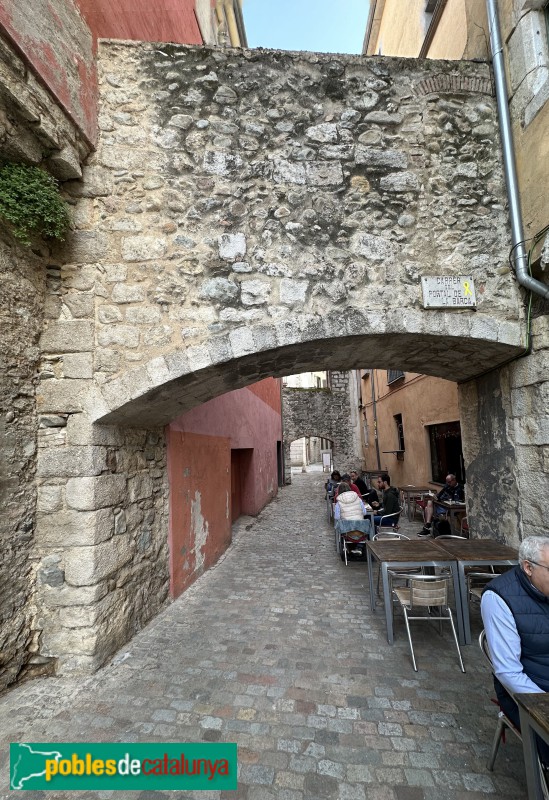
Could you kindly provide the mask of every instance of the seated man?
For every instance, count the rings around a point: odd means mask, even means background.
[[[350,490],[355,492],[360,499],[361,493],[359,489],[352,480],[350,474],[344,473],[341,479],[342,484],[347,484],[350,488]],[[335,493],[334,497],[337,498],[341,487],[338,487]]]
[[[378,497],[377,492],[373,489],[368,489],[365,481],[359,476],[358,471],[354,470],[350,472],[351,481],[358,487],[362,499],[365,503],[370,505],[374,502],[378,502]]]
[[[455,475],[450,473],[446,477],[446,483],[436,496],[438,500],[458,502],[464,502],[464,489],[458,482]],[[437,505],[429,498],[424,510],[424,516],[425,520],[423,528],[418,535],[421,536],[429,536],[432,532],[432,524],[433,516],[435,512],[439,515],[445,515],[447,510],[442,507]]]
[[[519,710],[511,694],[523,692],[540,693],[549,691],[549,536],[530,536],[523,540],[519,549],[519,565],[493,579],[485,588],[481,600],[481,612],[494,670],[494,685],[500,707],[515,726],[520,729]],[[539,740],[538,749],[543,762],[549,765],[549,748]]]
[[[399,493],[397,488],[391,486],[389,474],[384,473],[377,478],[378,490],[382,492],[382,501],[381,508],[378,501],[373,501],[371,504],[377,513],[374,517],[374,524],[378,526],[383,516],[394,514],[400,511]],[[398,517],[394,517],[387,521],[390,524],[394,525],[398,522]]]

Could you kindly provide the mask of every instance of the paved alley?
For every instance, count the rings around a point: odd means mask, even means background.
[[[187,796],[241,800],[455,800],[494,797],[518,800],[526,797],[521,747],[511,736],[500,750],[493,775],[484,767],[497,721],[490,676],[476,643],[462,649],[467,673],[461,674],[449,629],[441,637],[428,624],[415,625],[419,673],[413,672],[402,619],[396,621],[394,646],[387,645],[381,608],[373,616],[369,607],[366,562],[353,561],[346,568],[334,551],[333,529],[327,521],[323,490],[323,474],[294,474],[293,481],[255,521],[248,518],[237,525],[233,545],[216,566],[134,638],[105,669],[85,680],[64,678],[35,680],[0,697],[0,798],[17,797],[8,791],[8,742],[13,741],[225,741],[238,743],[240,775],[237,792],[193,792]],[[79,797],[152,800],[184,793],[74,792]],[[27,799],[62,797],[67,794],[26,792]],[[479,636],[479,616],[473,619],[473,634]],[[421,524],[404,523],[414,533]]]

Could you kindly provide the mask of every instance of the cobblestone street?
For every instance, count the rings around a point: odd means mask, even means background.
[[[367,569],[365,561],[352,561],[347,568],[335,552],[333,530],[326,517],[322,473],[293,475],[293,481],[256,520],[242,519],[235,528],[234,544],[217,565],[138,634],[105,669],[85,680],[64,678],[35,680],[0,697],[2,798],[18,796],[8,791],[9,741],[236,741],[239,749],[239,789],[235,792],[194,792],[188,797],[229,797],[235,800],[337,800],[473,800],[487,795],[518,800],[526,797],[521,746],[511,736],[501,748],[493,775],[485,769],[496,721],[490,675],[476,643],[462,649],[467,674],[461,674],[448,625],[441,638],[433,627],[419,623],[413,629],[419,673],[413,673],[403,621],[395,621],[395,646],[387,645],[381,608],[374,616],[369,609]],[[75,792],[80,797],[154,799],[183,793]],[[27,798],[51,798],[67,794],[27,792]],[[421,524],[404,522],[403,530],[418,531]],[[473,638],[481,627],[478,615],[473,617]]]

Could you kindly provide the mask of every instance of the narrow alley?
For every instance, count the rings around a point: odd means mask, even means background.
[[[0,698],[2,799],[16,796],[7,789],[9,741],[94,741],[139,742],[232,741],[238,743],[239,787],[235,792],[193,792],[189,797],[229,797],[238,800],[294,800],[328,798],[347,800],[472,800],[489,795],[519,799],[526,797],[521,745],[513,740],[501,747],[493,775],[485,767],[496,723],[490,675],[477,645],[462,648],[467,674],[461,674],[449,630],[440,637],[434,629],[422,624],[414,628],[419,673],[413,672],[402,619],[396,621],[394,646],[387,645],[381,609],[373,616],[369,606],[366,562],[353,560],[347,568],[335,552],[333,530],[326,517],[323,488],[324,474],[294,474],[293,481],[256,519],[246,518],[235,526],[234,543],[219,562],[132,640],[107,667],[87,679],[52,678],[36,680],[14,688]],[[73,792],[81,797],[135,797],[135,792]],[[137,800],[166,797],[177,793],[141,792]],[[57,793],[29,792],[26,797],[53,798]],[[480,619],[473,617],[473,634],[479,637]],[[411,533],[420,526],[405,522]]]

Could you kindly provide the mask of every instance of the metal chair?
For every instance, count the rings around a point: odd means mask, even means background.
[[[399,526],[398,524],[400,516],[402,512],[402,506],[399,511],[394,513],[381,516],[379,524],[376,527],[376,532],[379,532],[383,530],[388,531],[399,531]]]
[[[340,556],[343,561],[344,559],[346,567],[348,564],[348,553],[351,552],[357,548],[359,549],[362,557],[364,557],[366,544],[370,538],[369,534],[357,529],[340,534],[341,544]]]
[[[448,604],[448,592],[449,578],[445,577],[426,575],[407,576],[408,587],[394,587],[392,591],[403,610],[414,670],[418,672],[413,646],[409,622],[411,620],[438,620],[440,625],[441,620],[449,620],[458,654],[461,671],[465,673],[464,666],[451,610]],[[411,612],[420,608],[425,608],[429,611],[427,615],[411,616]],[[439,613],[436,617],[432,612],[432,608],[439,608]]]
[[[372,537],[372,541],[387,540],[385,541],[396,540],[410,540],[410,537],[404,534],[397,532],[392,529],[385,530],[379,531]],[[388,574],[391,585],[393,580],[396,575],[401,575],[403,578],[411,574],[422,574],[422,568],[412,567],[396,570],[388,569]],[[380,580],[381,570],[378,570],[377,587],[376,591],[378,598],[380,595]]]
[[[494,771],[494,766],[501,741],[505,741],[505,734],[508,729],[522,743],[522,737],[520,731],[500,708],[497,719],[497,723],[489,758],[487,764],[487,769],[492,772]],[[486,630],[482,630],[479,636],[479,646],[489,665],[492,675],[494,674],[493,665],[485,631]],[[538,755],[538,768],[540,772],[543,800],[549,800],[549,790],[547,786],[546,770],[544,769]]]

